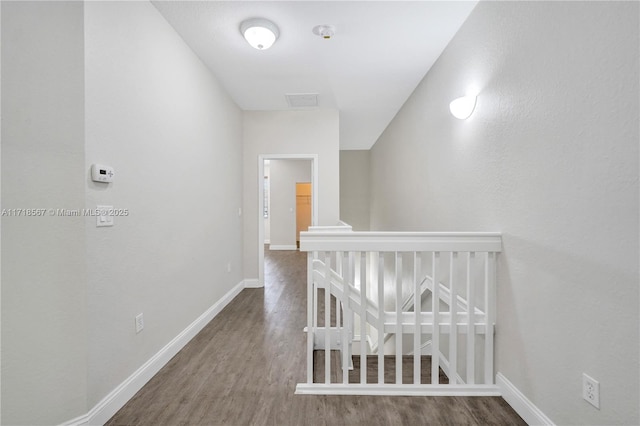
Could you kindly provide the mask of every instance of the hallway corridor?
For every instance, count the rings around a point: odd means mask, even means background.
[[[107,424],[111,426],[120,425],[440,425],[525,425],[521,418],[500,397],[379,397],[294,395],[295,385],[305,379],[306,337],[302,330],[306,319],[306,254],[295,251],[270,251],[265,248],[265,288],[244,290],[117,413]]]

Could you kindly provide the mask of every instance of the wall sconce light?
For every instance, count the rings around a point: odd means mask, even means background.
[[[254,18],[241,22],[240,31],[248,43],[253,47],[259,50],[265,50],[271,47],[275,42],[279,36],[279,28],[272,22],[262,18]]]
[[[472,95],[456,98],[450,104],[450,110],[452,115],[456,118],[463,120],[469,118],[475,109],[477,97]]]

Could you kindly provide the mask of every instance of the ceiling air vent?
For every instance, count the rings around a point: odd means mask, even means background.
[[[286,99],[289,107],[294,108],[303,108],[318,107],[318,93],[299,93],[297,94],[285,94]]]

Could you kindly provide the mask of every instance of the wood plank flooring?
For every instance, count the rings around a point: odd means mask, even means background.
[[[379,397],[294,395],[295,385],[305,379],[306,337],[302,330],[306,319],[306,254],[292,251],[265,251],[265,288],[244,290],[116,414],[106,425],[505,425],[526,425],[524,421],[500,397]]]

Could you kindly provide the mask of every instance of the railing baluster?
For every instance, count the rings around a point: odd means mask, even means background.
[[[467,384],[475,384],[475,287],[473,277],[473,267],[475,256],[475,252],[468,252],[467,259],[467,344],[467,352],[466,356],[467,366]]]
[[[307,257],[307,383],[312,384],[313,382],[313,370],[314,338],[316,331],[315,323],[313,319],[313,316],[316,311],[315,305],[317,302],[317,297],[314,297],[315,293],[313,279],[313,266],[314,252],[308,252]]]
[[[318,310],[319,306],[319,287],[317,282],[313,289],[313,299],[317,301],[313,305],[313,326],[316,330],[318,328],[319,314]],[[320,253],[316,251],[313,254],[313,260],[319,259]],[[312,269],[308,268],[308,272]]]
[[[421,258],[420,267],[421,271],[420,272],[420,281],[424,280],[426,278],[427,274],[427,269],[428,269],[430,253],[425,251],[423,251],[419,253]],[[426,280],[424,284],[426,288],[427,285]],[[422,292],[422,287],[420,287],[420,291]]]
[[[352,273],[352,264],[349,260],[351,253],[349,253],[343,257],[343,271],[347,271],[343,276],[343,298],[344,302],[343,305],[345,310],[344,315],[344,324],[342,330],[342,340],[343,344],[342,349],[342,365],[343,383],[348,385],[349,381],[350,347],[351,345],[351,337],[349,334],[349,316],[347,315],[350,310],[349,307],[349,299],[350,285]]]
[[[341,302],[339,298],[335,296],[335,305],[336,327],[336,334],[338,341],[338,346],[342,349],[342,335],[339,331],[342,329],[341,318]],[[344,278],[342,272],[342,266],[343,252],[336,252],[336,271],[339,276],[343,279],[343,287],[344,285]]]
[[[416,252],[413,252],[413,273],[414,309],[415,328],[414,331],[414,377],[413,384],[421,384],[421,335],[422,337],[421,328],[421,297],[419,273],[420,269],[420,263],[421,259]]]
[[[342,330],[342,310],[340,306],[340,298],[336,297],[336,331]],[[344,286],[344,278],[342,275],[342,253],[338,253],[341,255],[336,257],[336,268],[341,271],[337,273],[342,278],[343,288]],[[336,335],[338,338],[338,345],[342,345],[342,334],[338,332]]]
[[[360,282],[361,304],[360,331],[360,383],[365,385],[367,372],[366,361],[367,354],[366,341],[366,309],[367,305],[366,300],[366,290],[367,284],[366,277],[367,269],[366,252],[361,252],[360,263]]]
[[[340,299],[336,296],[335,310],[336,308],[336,330],[338,330],[337,335],[338,340],[338,344],[342,349],[342,333],[338,332],[343,328],[342,319],[342,314],[341,303]],[[343,259],[344,255],[342,251],[338,251],[336,254],[336,273],[342,278],[344,284],[343,264]]]
[[[484,369],[485,377],[485,384],[493,384],[494,381],[493,374],[494,365],[493,364],[495,308],[496,293],[495,260],[495,254],[491,252],[486,252],[485,271],[485,355],[484,353],[485,365]]]
[[[378,252],[378,320],[377,324],[378,332],[378,343],[377,347],[378,353],[378,383],[383,385],[384,381],[384,311],[385,313],[384,304],[384,252]]]
[[[458,334],[457,319],[457,284],[454,278],[454,266],[456,263],[458,256],[458,252],[451,252],[450,255],[449,285],[450,291],[450,315],[451,321],[449,343],[449,384],[457,384],[457,338]]]
[[[438,270],[440,254],[439,252],[433,252],[432,263],[432,269],[433,289],[432,298],[433,322],[432,345],[431,368],[431,384],[439,384],[439,361],[440,357],[439,340],[440,335],[439,322],[440,286],[438,276]]]
[[[330,301],[331,271],[330,267],[331,263],[330,252],[325,252],[325,274],[324,303],[325,317],[324,321],[325,335],[325,383],[330,384],[331,362],[330,356],[331,352],[331,325],[330,321],[331,305]]]
[[[356,286],[356,264],[355,264],[357,256],[357,252],[349,252],[349,278],[350,282],[355,289]],[[350,334],[349,338],[352,342],[355,337],[355,311],[350,310],[349,323],[349,330]],[[352,351],[351,349],[350,353],[351,355]]]
[[[396,252],[396,265],[395,272],[396,294],[395,306],[396,310],[396,330],[395,341],[396,351],[395,355],[396,369],[396,384],[402,384],[402,357],[403,355],[402,350],[403,332],[401,313],[402,315],[402,256],[400,252]]]

